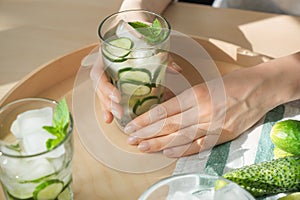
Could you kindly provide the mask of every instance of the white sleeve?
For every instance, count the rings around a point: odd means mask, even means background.
[[[228,1],[226,0],[215,0],[212,5],[213,7],[217,7],[221,8],[222,7],[230,7],[228,5]]]

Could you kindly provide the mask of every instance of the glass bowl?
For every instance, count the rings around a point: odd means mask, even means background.
[[[139,198],[139,200],[179,200],[183,199],[194,200],[202,199],[207,200],[231,200],[235,199],[244,200],[256,200],[252,195],[245,190],[236,184],[228,180],[218,176],[206,175],[208,174],[189,173],[191,174],[185,174],[175,175],[161,180],[156,183],[147,189]]]

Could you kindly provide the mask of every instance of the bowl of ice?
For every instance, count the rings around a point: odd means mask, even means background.
[[[174,175],[163,179],[157,182],[148,188],[139,198],[139,200],[183,200],[181,199],[188,200],[236,200],[234,199],[243,200],[256,200],[248,192],[236,184],[228,180],[218,176],[214,176],[205,174],[193,173],[185,174]]]

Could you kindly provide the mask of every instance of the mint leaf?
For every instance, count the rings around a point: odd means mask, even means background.
[[[48,132],[57,137],[54,139],[48,139],[46,142],[46,148],[49,150],[53,149],[56,146],[65,138],[70,121],[70,116],[69,111],[65,98],[58,102],[58,103],[54,111],[53,118],[53,126],[43,126],[43,130],[44,129]]]
[[[149,26],[149,25],[142,22],[136,21],[134,22],[128,22],[128,24],[132,26],[132,27],[136,29],[141,28],[148,28]]]
[[[43,130],[44,129],[51,134],[55,136],[57,135],[57,131],[55,127],[51,126],[43,126]]]
[[[65,99],[62,99],[58,104],[54,112],[53,123],[54,127],[61,128],[65,127],[69,122],[70,121],[69,117],[69,113],[67,104]]]
[[[151,37],[151,32],[150,34],[149,28],[150,26],[141,22],[137,21],[135,22],[129,22],[127,23],[131,26],[137,31],[143,35],[147,38],[147,37]]]
[[[155,19],[152,24],[149,28],[149,29],[151,32],[153,37],[157,38],[160,34],[162,32],[162,28],[161,24],[158,19]]]
[[[138,21],[134,22],[128,22],[128,24],[138,31],[140,33],[146,37],[147,42],[153,44],[158,43],[164,40],[166,36],[166,32],[164,30],[163,32],[162,26],[159,20],[156,18],[151,25],[148,25],[144,23]]]
[[[46,142],[46,148],[49,150],[53,149],[53,148],[59,144],[62,140],[64,138],[60,139],[56,138],[58,139],[48,139]]]

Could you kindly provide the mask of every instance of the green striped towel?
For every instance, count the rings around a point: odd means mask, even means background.
[[[239,168],[248,165],[270,160],[274,158],[273,152],[274,146],[269,135],[271,129],[275,122],[287,119],[295,119],[300,120],[300,101],[294,101],[277,107],[270,111],[259,121],[252,127],[235,140],[216,146],[209,151],[182,158],[178,160],[173,174],[190,173],[203,173],[222,176],[221,175],[235,168]],[[269,197],[268,200],[277,199],[274,197]]]

